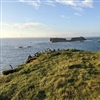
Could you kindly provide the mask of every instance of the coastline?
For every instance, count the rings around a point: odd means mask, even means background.
[[[8,74],[0,77],[0,89],[5,88],[0,93],[0,97],[1,99],[4,98],[4,100],[9,100],[19,98],[22,100],[27,98],[28,99],[38,99],[43,98],[41,99],[53,98],[51,99],[56,98],[56,92],[58,96],[57,98],[61,98],[59,99],[64,100],[65,96],[67,99],[78,98],[78,99],[82,97],[84,99],[89,99],[93,100],[95,97],[95,99],[99,99],[100,91],[99,92],[100,88],[99,82],[100,83],[99,79],[100,71],[100,52],[92,52],[80,50],[72,49],[59,50],[61,49],[55,50],[49,50],[48,48],[48,50],[41,53],[36,53],[38,54],[31,57],[33,58],[28,58],[24,64],[20,65],[16,68],[13,69],[14,72],[12,74],[12,72],[8,70]],[[2,83],[3,85],[5,87],[2,87]],[[70,93],[69,95],[69,91],[71,91]],[[61,92],[64,91],[66,92]],[[64,94],[67,93],[66,95]],[[13,90],[14,88],[14,92]]]
[[[47,49],[48,48],[53,49],[51,50],[56,49],[57,51],[58,47],[60,49],[71,49],[73,48],[81,50],[90,51],[100,51],[100,43],[97,41],[100,41],[100,37],[92,38],[90,38],[86,37],[87,40],[83,42],[77,42],[79,41],[73,42],[61,42],[51,43],[49,40],[49,38],[23,38],[17,39],[19,38],[9,39],[2,39],[2,56],[0,53],[0,55],[2,58],[2,62],[0,62],[0,66],[2,67],[2,70],[8,69],[9,67],[9,65],[11,65],[15,68],[18,65],[24,63],[24,62],[29,54],[33,55],[35,53],[38,51],[42,52],[43,51]],[[69,38],[65,38],[70,40],[71,38],[72,37],[67,37]],[[23,48],[18,48],[21,47]]]

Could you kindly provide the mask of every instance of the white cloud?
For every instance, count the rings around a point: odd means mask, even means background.
[[[13,24],[3,23],[2,26],[4,28],[19,29],[22,29],[33,30],[46,29],[47,29],[47,26],[41,23],[37,22],[28,22],[26,23],[17,23]],[[48,27],[48,29],[49,29],[49,28]]]
[[[41,1],[39,0],[18,0],[21,2],[26,3],[32,6],[36,9],[38,9],[41,3]]]
[[[76,6],[75,2],[72,0],[56,0],[56,2],[66,5]]]
[[[51,6],[55,7],[54,1],[52,0],[46,0],[46,4]]]
[[[33,6],[35,9],[38,9],[41,4],[41,2],[46,4],[49,5],[50,5],[54,7],[56,6],[55,3],[60,3],[60,4],[72,6],[74,9],[82,11],[84,10],[81,8],[86,7],[92,8],[93,6],[93,0],[20,0],[18,1],[23,2]]]
[[[74,13],[74,15],[78,16],[82,16],[82,15],[78,13]]]
[[[69,19],[71,18],[64,15],[61,15],[61,17],[68,20]]]
[[[81,12],[84,11],[83,8],[79,7],[73,7],[74,9]]]
[[[93,0],[83,0],[85,1],[77,0],[78,1],[74,0],[56,0],[56,2],[66,5],[69,5],[75,7],[91,7],[89,8],[93,7]]]
[[[12,24],[6,23],[2,23],[2,37],[45,37],[50,35],[54,33],[52,33],[53,30],[44,24],[43,23],[35,22],[28,22],[24,23],[16,23]]]
[[[89,8],[93,7],[93,0],[86,0],[82,1],[82,6],[87,7],[91,7]]]

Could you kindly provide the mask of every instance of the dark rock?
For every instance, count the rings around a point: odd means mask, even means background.
[[[19,48],[23,48],[23,46],[19,46]]]
[[[87,40],[83,37],[75,37],[71,38],[71,41],[80,41]]]
[[[50,42],[66,42],[67,41],[66,38],[50,38]]]
[[[71,38],[71,40],[66,40],[66,38],[50,38],[50,42],[53,42],[51,43],[56,42],[70,42],[77,41],[84,42],[82,41],[87,40],[83,37],[75,37]]]

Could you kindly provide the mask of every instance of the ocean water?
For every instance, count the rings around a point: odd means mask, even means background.
[[[91,38],[86,38],[87,40],[83,42],[75,41],[77,42],[63,42],[51,43],[49,40],[49,38],[9,38],[9,39],[7,38],[1,39],[0,44],[1,44],[0,49],[0,75],[2,71],[3,70],[11,68],[8,66],[11,65],[14,67],[19,66],[17,65],[23,64],[26,60],[29,54],[33,56],[36,52],[40,51],[41,52],[47,50],[49,48],[53,50],[54,49],[71,49],[73,48],[81,50],[92,51],[100,51],[100,37],[89,37]]]

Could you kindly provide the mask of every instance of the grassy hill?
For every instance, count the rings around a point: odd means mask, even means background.
[[[0,77],[0,100],[100,100],[100,52],[95,52],[81,51],[73,49],[69,50],[69,49],[66,50],[48,51],[41,53],[39,53],[35,54],[35,56],[28,58],[25,64],[19,65],[17,68],[10,70],[3,71],[3,75],[1,76]]]

